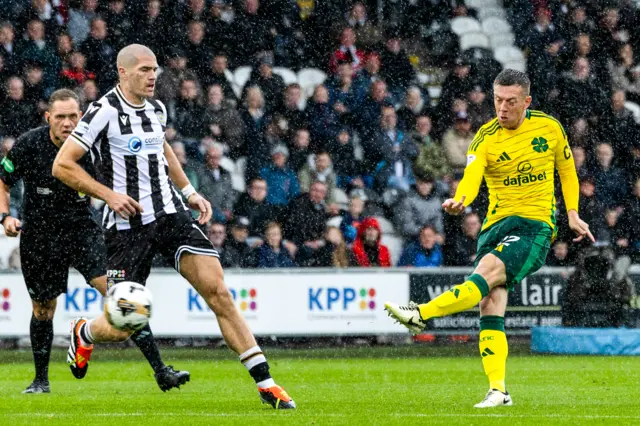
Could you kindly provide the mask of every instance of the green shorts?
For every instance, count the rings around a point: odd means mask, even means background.
[[[496,256],[505,264],[507,279],[506,286],[508,290],[512,290],[514,286],[527,276],[534,273],[544,265],[551,243],[553,232],[550,226],[544,222],[527,219],[517,216],[510,216],[496,223],[481,232],[478,239],[477,254],[474,264],[475,267],[485,255],[490,253]]]

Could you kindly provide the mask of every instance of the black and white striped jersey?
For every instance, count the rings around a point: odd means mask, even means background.
[[[86,150],[91,152],[95,166],[102,179],[102,183],[119,193],[127,194],[142,205],[144,212],[129,219],[122,218],[106,206],[104,214],[104,226],[108,229],[115,225],[117,230],[124,230],[151,223],[161,216],[187,210],[181,196],[168,177],[168,163],[164,155],[165,128],[167,115],[165,106],[159,101],[150,99],[139,105],[134,105],[127,101],[118,85],[117,86],[100,99],[89,106],[80,122],[71,134],[73,140]]]

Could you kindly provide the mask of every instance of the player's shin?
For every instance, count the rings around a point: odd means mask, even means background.
[[[51,319],[40,320],[34,315],[32,315],[30,326],[30,335],[33,355],[36,373],[35,378],[40,381],[47,382],[48,380],[48,369],[52,344],[53,338],[53,323]]]
[[[94,343],[107,342],[119,342],[127,340],[131,334],[127,332],[117,330],[109,323],[104,314],[103,314],[93,320],[88,321],[85,325],[81,326],[80,333],[81,341],[83,345],[90,345]]]
[[[456,285],[446,292],[427,303],[419,306],[420,314],[423,320],[427,320],[431,318],[449,315],[467,310],[477,305],[489,292],[489,287],[485,279],[478,274],[472,274],[464,283]]]
[[[480,330],[479,349],[485,373],[489,379],[490,385],[490,389],[496,389],[506,394],[505,380],[506,368],[506,362],[508,354],[508,346],[504,326],[504,317],[489,315],[480,317]]]

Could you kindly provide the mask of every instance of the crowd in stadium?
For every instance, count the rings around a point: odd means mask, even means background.
[[[451,19],[480,12],[457,0],[408,0],[373,2],[258,0],[146,0],[0,0],[0,155],[9,150],[18,135],[41,124],[47,96],[58,87],[76,89],[85,107],[117,83],[116,54],[129,43],[144,43],[156,53],[161,70],[156,83],[156,97],[166,104],[169,116],[166,135],[195,188],[214,205],[214,222],[206,229],[226,267],[359,266],[470,266],[487,204],[482,197],[460,217],[442,215],[441,201],[454,193],[466,163],[466,151],[477,129],[494,116],[490,84],[503,66],[481,49],[462,50],[450,26]],[[640,65],[633,51],[640,51],[640,14],[631,1],[579,0],[504,0],[504,6],[517,46],[524,52],[532,84],[533,108],[556,116],[566,128],[580,178],[580,213],[598,240],[610,242],[620,254],[634,255],[640,248],[640,106]],[[570,266],[576,257],[558,187],[557,219],[560,233],[546,262],[553,266]],[[315,67],[327,75],[326,81],[309,90],[300,83],[286,83],[275,67],[296,71]],[[447,71],[436,102],[417,72]],[[252,67],[245,84],[238,88],[231,70]],[[13,213],[19,215],[20,187],[12,192]],[[386,247],[393,235],[399,247]]]

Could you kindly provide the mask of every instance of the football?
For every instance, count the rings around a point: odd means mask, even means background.
[[[127,331],[136,331],[144,328],[147,324],[151,316],[152,296],[151,292],[144,286],[135,282],[125,281],[112,286],[108,291],[106,296],[104,309],[105,315],[111,325],[118,330]]]

